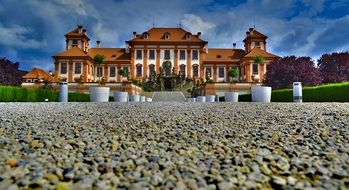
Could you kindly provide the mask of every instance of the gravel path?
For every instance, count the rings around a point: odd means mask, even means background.
[[[0,103],[0,189],[33,188],[56,189],[60,190],[71,189],[145,189],[275,189],[349,189],[349,103],[318,103],[314,104],[272,103],[268,104],[246,103],[153,103],[132,104],[102,103],[71,103],[67,104],[53,103]]]

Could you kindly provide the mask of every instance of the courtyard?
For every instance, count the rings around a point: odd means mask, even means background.
[[[180,189],[266,189],[279,188],[304,189],[308,188],[325,189],[345,188],[349,186],[349,103],[304,103],[300,104],[290,103],[190,103],[186,102],[120,103],[108,103],[0,103],[0,189],[19,188],[72,189],[169,189],[173,188]]]

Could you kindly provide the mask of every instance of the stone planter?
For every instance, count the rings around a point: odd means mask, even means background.
[[[128,102],[128,92],[123,92],[117,91],[113,93],[114,95],[114,102]]]
[[[130,95],[129,97],[129,101],[132,102],[140,102],[140,95]]]
[[[152,102],[152,98],[147,97],[146,100],[146,102]]]
[[[90,101],[93,102],[108,102],[109,100],[109,96],[110,88],[108,87],[91,87],[90,89],[89,87]]]
[[[239,94],[238,92],[225,92],[224,97],[225,95],[225,102],[238,102],[238,98]]]
[[[206,95],[206,102],[215,102],[215,95]]]
[[[271,93],[272,89],[271,87],[263,86],[258,86],[251,89],[252,99],[253,102],[270,102],[271,100]]]
[[[140,96],[140,102],[145,102],[146,101],[146,97],[144,96]]]
[[[197,98],[197,102],[205,102],[206,101],[206,97],[204,96],[198,96]]]

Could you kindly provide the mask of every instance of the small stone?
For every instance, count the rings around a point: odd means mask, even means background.
[[[224,190],[229,190],[233,188],[234,187],[233,183],[229,182],[220,182],[218,185],[219,189]]]
[[[279,186],[283,186],[286,185],[287,181],[281,177],[277,176],[273,176],[272,179],[273,179],[273,183],[279,185]]]
[[[56,185],[56,190],[70,190],[70,184],[69,183],[61,182]]]
[[[16,167],[17,165],[17,160],[15,159],[10,159],[7,161],[7,165],[9,165],[11,167]]]
[[[59,177],[57,175],[50,173],[49,173],[44,176],[47,180],[51,182],[55,182],[59,181]]]
[[[295,178],[292,176],[288,176],[287,179],[287,183],[291,185],[295,185],[297,181],[296,178]]]

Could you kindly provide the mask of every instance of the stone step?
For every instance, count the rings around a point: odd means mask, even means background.
[[[181,102],[185,101],[185,97],[181,91],[156,91],[158,92],[154,92],[153,97],[154,98],[152,98],[154,102]]]

